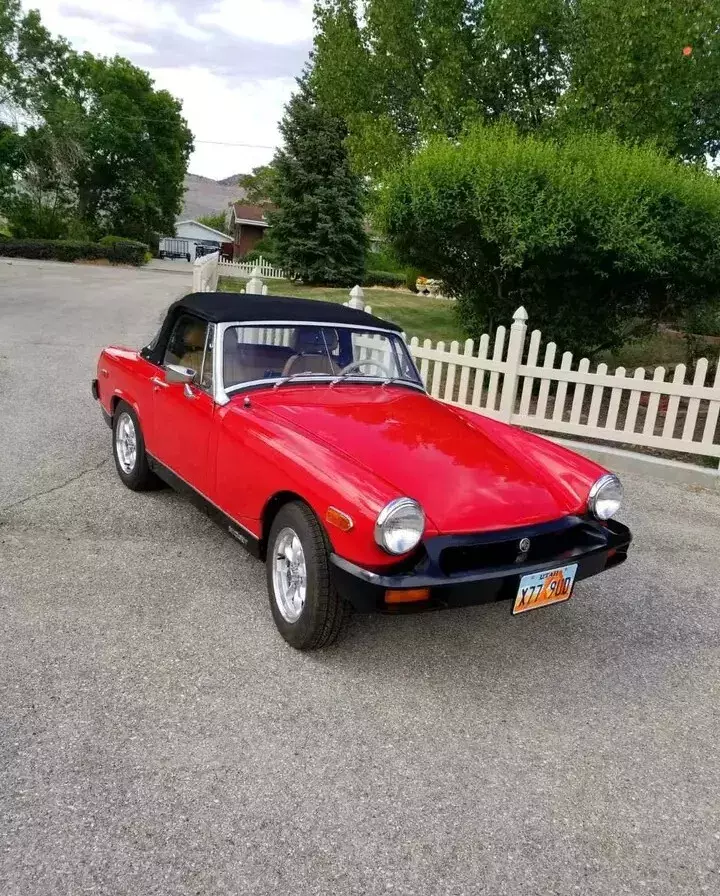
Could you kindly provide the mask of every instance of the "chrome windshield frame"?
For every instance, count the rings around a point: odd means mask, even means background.
[[[296,327],[300,326],[327,327],[387,335],[404,341],[400,332],[379,327],[364,326],[327,321],[257,320],[247,321],[239,320],[232,322],[225,322],[216,325],[214,352],[214,401],[220,405],[226,405],[232,396],[244,391],[262,386],[274,386],[287,378],[280,377],[267,378],[240,383],[225,389],[223,364],[224,360],[224,344],[225,334],[228,329],[235,327]],[[393,379],[391,383],[412,388],[427,394],[420,373],[406,343],[405,348],[409,360],[417,374],[417,382],[403,379]],[[293,383],[305,384],[331,383],[337,375],[326,375],[310,374],[306,377],[293,378]],[[377,383],[381,385],[387,381],[387,377],[349,376],[341,382]]]

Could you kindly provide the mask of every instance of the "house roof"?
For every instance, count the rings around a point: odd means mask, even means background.
[[[268,225],[265,219],[265,214],[266,208],[262,206],[245,204],[240,202],[237,202],[232,204],[236,223],[245,223],[260,227],[267,227]]]
[[[176,222],[176,228],[184,224],[191,224],[201,228],[207,231],[214,236],[221,237],[223,242],[232,242],[232,237],[229,235],[214,229],[196,220],[185,220]]]

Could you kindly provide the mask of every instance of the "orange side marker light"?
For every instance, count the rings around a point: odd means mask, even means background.
[[[385,603],[389,604],[410,603],[428,600],[430,599],[430,590],[426,588],[420,588],[416,589],[388,589],[385,593]]]
[[[325,521],[344,532],[350,531],[353,527],[354,523],[351,517],[336,508],[331,506],[327,509]]]

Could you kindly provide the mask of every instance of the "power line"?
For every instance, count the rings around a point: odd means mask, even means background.
[[[204,140],[194,139],[194,143],[199,144],[205,144],[227,146],[249,148],[259,148],[271,150],[276,149],[276,146],[265,145],[222,141]]]

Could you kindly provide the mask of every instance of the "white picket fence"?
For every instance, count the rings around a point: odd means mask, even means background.
[[[409,346],[431,395],[453,404],[470,407],[498,420],[538,430],[629,445],[720,458],[720,362],[711,383],[707,382],[709,359],[699,359],[691,382],[686,382],[686,365],[678,364],[670,377],[664,367],[656,366],[650,377],[642,367],[630,372],[621,367],[610,373],[606,364],[600,364],[591,372],[589,359],[584,358],[573,368],[573,354],[565,351],[556,367],[557,347],[552,341],[545,345],[542,363],[538,362],[543,334],[534,329],[526,346],[528,316],[524,308],[517,309],[509,334],[504,326],[498,327],[492,347],[488,333],[482,336],[477,347],[468,339],[461,350],[459,342],[432,344],[430,340],[411,339]]]
[[[196,259],[193,266],[193,292],[209,292],[217,290],[219,275],[219,251]]]
[[[256,262],[245,263],[235,262],[230,262],[222,260],[219,263],[222,275],[227,276],[233,276],[243,278],[248,278],[252,276],[255,269],[259,269],[260,276],[266,279],[289,279],[287,273],[283,270],[270,264],[267,260],[260,256]]]
[[[589,359],[582,357],[574,368],[572,353],[564,351],[557,366],[558,348],[552,341],[545,344],[541,363],[542,331],[534,330],[527,339],[527,312],[521,307],[516,311],[509,332],[504,325],[497,328],[493,344],[488,333],[482,336],[477,345],[469,338],[462,346],[455,340],[448,345],[411,337],[408,347],[419,368],[423,380],[431,395],[448,403],[470,408],[495,419],[541,431],[627,445],[720,459],[720,358],[709,378],[709,359],[698,359],[691,382],[686,382],[687,370],[685,364],[677,364],[671,374],[661,365],[650,372],[640,367],[631,372],[620,366],[611,373],[603,362],[591,371]],[[345,305],[372,313],[361,287],[355,285]],[[365,357],[376,357],[378,347],[370,336],[362,345]],[[266,332],[267,341],[287,344],[287,331]],[[254,292],[268,292],[256,274],[251,282]]]

